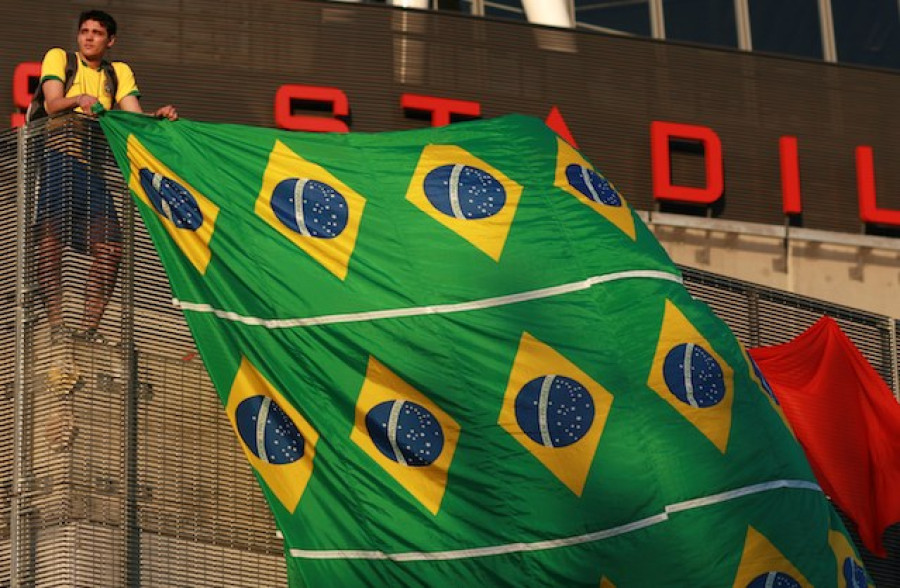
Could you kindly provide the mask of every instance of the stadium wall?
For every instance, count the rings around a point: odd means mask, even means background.
[[[517,111],[546,119],[556,107],[576,143],[636,207],[678,263],[799,294],[794,298],[759,287],[697,273],[686,276],[693,293],[712,305],[746,345],[779,343],[797,335],[824,312],[835,315],[888,383],[898,390],[896,329],[900,241],[892,214],[875,214],[882,222],[862,222],[858,206],[857,146],[872,146],[878,210],[900,211],[900,170],[889,164],[900,154],[892,107],[900,82],[898,73],[718,49],[533,26],[458,15],[408,11],[381,6],[286,0],[239,3],[228,0],[169,0],[150,3],[97,2],[119,19],[121,37],[114,54],[135,67],[148,109],[171,101],[189,119],[263,126],[337,124],[362,132],[419,128],[433,124],[434,108],[471,112],[476,104],[483,119]],[[34,195],[35,154],[16,166],[19,136],[8,130],[0,142],[0,195],[4,201],[0,256],[7,267],[0,284],[7,336],[0,340],[0,417],[17,426],[0,429],[0,487],[8,489],[0,503],[0,583],[18,580],[20,585],[197,586],[282,584],[283,562],[271,519],[197,357],[180,315],[168,306],[169,289],[145,232],[135,226],[125,269],[102,329],[107,343],[51,345],[34,290],[34,241],[28,235],[28,201],[19,215],[19,193]],[[0,97],[12,126],[32,80],[27,75],[49,46],[73,47],[77,13],[84,5],[61,0],[6,5],[0,47]],[[723,195],[709,204],[656,198],[650,132],[654,122],[675,122],[721,140]],[[668,142],[672,185],[705,188],[709,149],[677,137]],[[796,137],[802,211],[785,214],[781,137]],[[66,258],[67,310],[75,321],[88,263],[76,254]],[[895,539],[891,561],[869,567],[890,585],[898,583]],[[15,253],[21,242],[24,274],[17,278]],[[73,142],[97,131],[72,128]],[[100,164],[112,178],[115,168],[108,159]],[[59,367],[80,366],[74,378]],[[21,341],[12,335],[25,326]]]
[[[360,132],[417,128],[447,119],[487,118],[515,112],[546,118],[556,113],[579,147],[646,217],[676,262],[896,317],[900,312],[893,302],[900,294],[900,168],[889,164],[900,157],[900,135],[895,130],[894,96],[900,95],[900,74],[891,71],[582,31],[562,30],[459,14],[397,9],[382,5],[280,0],[252,2],[184,0],[177,2],[107,3],[121,25],[114,57],[128,61],[137,73],[146,108],[174,102],[184,117],[206,121],[297,128],[347,129]],[[73,48],[79,6],[63,0],[7,5],[0,43],[0,97],[11,125],[19,122],[44,51],[52,45]],[[665,148],[654,160],[651,130],[655,123],[676,123],[688,136],[658,135],[656,144]],[[719,142],[718,150],[697,136]]]

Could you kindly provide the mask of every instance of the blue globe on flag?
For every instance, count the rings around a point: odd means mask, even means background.
[[[280,222],[293,231],[309,237],[324,239],[331,239],[340,235],[347,226],[349,218],[349,210],[346,198],[333,187],[323,182],[306,178],[293,178],[283,180],[277,184],[273,191],[271,199],[271,208]]]
[[[251,452],[258,458],[270,464],[279,465],[292,463],[303,457],[305,442],[296,425],[284,411],[270,397],[258,395],[243,400],[238,406],[235,412],[235,417],[240,438]]]
[[[842,573],[848,588],[865,588],[869,585],[866,573],[861,565],[851,557],[846,557],[842,565]]]
[[[595,407],[593,398],[587,389],[574,379],[559,375],[547,375],[530,380],[519,392],[515,401],[515,414],[519,427],[531,440],[544,446],[557,448],[572,445],[581,439],[588,433],[595,416]]]
[[[622,200],[607,180],[588,167],[577,164],[569,164],[566,169],[566,178],[570,185],[590,200],[604,205],[616,207],[622,206]]]
[[[750,357],[750,363],[755,374],[762,386],[763,390],[772,400],[777,405],[781,405],[770,385],[754,360]]]
[[[666,356],[663,366],[663,377],[671,393],[682,402],[696,408],[705,408],[714,406],[724,399],[726,392],[723,370],[716,359],[701,346],[690,343],[683,343],[672,348]]]
[[[801,584],[788,574],[781,572],[772,571],[760,575],[755,578],[748,584],[746,588],[802,588]]]
[[[432,464],[441,454],[444,444],[444,431],[438,419],[426,408],[416,403],[402,400],[394,400],[380,403],[370,409],[365,418],[366,429],[375,446],[386,457],[402,465],[422,467]]]
[[[143,167],[140,171],[140,181],[141,185],[157,212],[173,223],[178,228],[196,231],[203,223],[203,215],[196,200],[192,194],[179,183]]]
[[[500,212],[506,203],[506,192],[502,184],[491,174],[479,168],[461,164],[451,165],[447,164],[431,170],[424,179],[424,192],[430,203],[443,214],[462,220],[476,220],[491,217]]]

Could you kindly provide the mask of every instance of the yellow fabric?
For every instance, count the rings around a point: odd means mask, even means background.
[[[112,62],[118,82],[116,95],[113,100],[106,78],[106,73],[101,69],[93,69],[79,57],[72,85],[65,97],[72,97],[82,94],[86,94],[97,97],[106,109],[110,109],[124,97],[130,95],[141,96],[134,75],[130,67],[125,62]],[[66,51],[60,48],[53,48],[47,52],[42,63],[40,84],[49,79],[57,79],[65,84],[65,73],[67,58]],[[81,108],[76,108],[75,112],[82,112]]]

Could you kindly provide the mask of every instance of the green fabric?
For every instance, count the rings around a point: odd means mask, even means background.
[[[799,575],[797,585],[844,586],[843,557],[833,542],[847,533],[819,489],[776,404],[763,392],[743,350],[725,325],[681,286],[676,269],[652,234],[580,156],[537,119],[513,116],[424,130],[377,134],[310,134],[186,121],[165,121],[111,111],[99,119],[160,255],[209,373],[283,533],[291,586],[728,586],[770,572]],[[288,194],[304,198],[296,231],[272,215],[271,201]],[[162,177],[175,181],[197,201],[189,205]],[[274,440],[293,445],[280,465]],[[710,389],[712,406],[699,406]]]

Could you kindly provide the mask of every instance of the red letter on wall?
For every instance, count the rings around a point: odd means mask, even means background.
[[[336,118],[302,115],[293,115],[292,110],[292,100],[330,105],[333,117],[347,116],[349,112],[349,102],[345,93],[337,88],[303,85],[293,85],[289,84],[280,86],[275,94],[274,112],[276,125],[280,128],[290,130],[320,132],[348,132],[349,128],[345,122]]]
[[[15,113],[11,115],[11,127],[18,127],[25,124],[24,111],[26,111],[32,99],[33,94],[30,90],[30,83],[31,79],[39,79],[41,68],[41,62],[22,62],[17,65],[14,71],[13,78],[13,102],[15,107],[23,111],[20,113]]]
[[[707,127],[658,121],[651,123],[651,155],[654,198],[661,200],[671,200],[701,204],[710,204],[722,196],[724,185],[722,151],[720,139],[713,130]],[[701,143],[704,150],[706,186],[702,188],[672,185],[671,177],[670,138],[686,141],[693,141]]]
[[[792,136],[782,136],[779,141],[782,192],[783,210],[784,214],[800,214],[802,210],[797,142],[797,138]]]
[[[859,213],[863,222],[884,225],[888,225],[900,227],[900,210],[881,209],[877,208],[873,156],[873,149],[869,146],[857,146],[856,151],[856,159]]]
[[[445,126],[451,123],[451,115],[455,114],[473,118],[479,117],[481,113],[480,103],[471,101],[441,98],[430,96],[404,93],[401,97],[401,106],[406,110],[422,111],[431,113],[431,122],[433,127]]]

